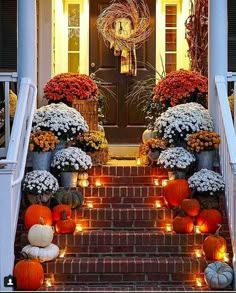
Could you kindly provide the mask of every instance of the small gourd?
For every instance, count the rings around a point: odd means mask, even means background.
[[[148,139],[152,138],[156,138],[157,136],[157,131],[154,131],[150,129],[145,129],[143,133],[142,134],[142,142],[145,143]]]
[[[233,280],[234,273],[233,270],[228,264],[224,262],[216,261],[217,262],[209,263],[204,272],[204,278],[209,287],[213,289],[221,289],[225,288],[231,284]]]
[[[59,254],[59,247],[56,245],[52,243],[44,248],[33,246],[29,244],[24,247],[23,246],[22,252],[23,252],[27,253],[30,259],[35,259],[39,261],[40,262],[44,262],[52,260],[56,258]]]
[[[52,241],[54,233],[51,226],[45,225],[44,226],[44,221],[42,217],[40,217],[40,224],[36,224],[32,226],[29,230],[28,235],[28,240],[32,246],[45,247],[49,245]]]
[[[89,177],[87,172],[82,172],[78,174],[78,178],[79,180],[82,179],[83,181],[83,179],[87,180],[88,178]]]
[[[52,211],[53,219],[54,222],[56,222],[60,220],[61,216],[61,213],[64,209],[66,212],[66,216],[70,218],[72,214],[72,211],[70,206],[65,204],[60,204],[56,206],[55,206]]]

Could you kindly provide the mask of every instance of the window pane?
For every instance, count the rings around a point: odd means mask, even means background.
[[[71,72],[78,72],[80,71],[79,64],[79,53],[69,53],[68,56],[68,71]]]
[[[176,5],[172,5],[172,6],[167,5],[166,8],[166,27],[176,27],[176,23],[177,17],[176,18],[177,12]]]
[[[68,50],[71,51],[79,51],[80,45],[80,40],[79,36],[80,30],[78,29],[68,29]]]
[[[166,73],[168,73],[172,71],[175,71],[176,69],[176,54],[174,53],[166,53],[165,55],[166,61],[165,59],[166,69]]]
[[[78,4],[69,4],[68,7],[68,26],[71,27],[79,27],[80,25],[80,5]]]
[[[166,51],[176,51],[176,30],[172,30],[174,29],[170,30],[166,30]]]

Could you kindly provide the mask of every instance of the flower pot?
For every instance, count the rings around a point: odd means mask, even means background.
[[[187,170],[176,170],[174,171],[175,177],[175,179],[185,179],[186,178],[186,174]]]
[[[65,148],[66,146],[66,140],[60,140],[60,142],[56,145],[54,150],[52,150],[52,158],[54,156],[56,152]]]
[[[33,170],[43,170],[50,171],[50,167],[52,155],[52,151],[47,151],[49,152],[32,152],[32,166]]]
[[[63,172],[59,173],[61,174],[61,183],[62,187],[77,187],[78,173],[77,171],[73,172]]]
[[[213,170],[213,166],[214,158],[215,153],[213,149],[212,151],[202,151],[198,153],[196,153],[196,167],[197,171],[204,169]]]
[[[152,162],[154,162],[158,160],[160,153],[160,151],[149,151],[148,154],[148,156]]]
[[[108,148],[100,151],[88,152],[87,151],[87,156],[88,154],[91,158],[93,167],[94,166],[98,166],[106,164],[109,158],[108,152]]]

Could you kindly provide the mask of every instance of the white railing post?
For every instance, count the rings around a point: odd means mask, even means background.
[[[209,111],[214,120],[215,126],[217,126],[217,122],[215,110],[215,104],[217,100],[217,96],[215,84],[215,76],[220,75],[226,78],[227,72],[228,57],[227,42],[227,33],[228,29],[227,20],[227,0],[209,0],[208,3],[208,59],[208,105]]]
[[[0,217],[1,228],[0,230],[1,234],[0,241],[0,288],[1,291],[12,291],[12,287],[4,287],[4,277],[13,274],[14,258],[14,242],[15,236],[12,232],[14,224],[14,216],[15,211],[13,209],[14,204],[12,202],[13,198],[12,193],[12,182],[14,174],[15,168],[14,164],[6,169],[0,169],[0,184],[1,188]]]

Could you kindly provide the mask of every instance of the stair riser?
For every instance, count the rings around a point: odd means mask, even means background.
[[[83,208],[79,210],[78,210],[73,213],[76,218],[79,219],[87,219],[93,221],[93,220],[100,221],[106,220],[123,221],[134,221],[132,220],[138,221],[145,220],[143,221],[160,220],[165,220],[169,219],[173,217],[173,210],[168,210],[164,208],[153,209],[149,208],[149,209],[144,208],[124,209],[126,208],[120,209],[103,209],[97,208],[99,209],[93,209]]]
[[[128,176],[124,177],[118,176],[104,176],[100,175],[102,176],[89,176],[89,179],[88,179],[91,186],[95,186],[96,182],[99,179],[103,185],[141,185],[145,184],[154,185],[154,179],[159,179],[159,183],[161,186],[162,179],[166,179],[169,177],[165,175],[154,176],[150,175],[146,176]]]
[[[132,166],[103,166],[99,167],[94,167],[87,172],[91,176],[126,176],[124,177],[131,176],[161,176],[165,175],[166,177],[168,176],[168,172],[162,169],[149,167],[147,166],[138,166],[140,167]]]
[[[148,285],[154,282],[158,285],[195,285],[196,278],[200,278],[204,280],[203,274],[197,274],[185,273],[181,274],[175,273],[177,274],[161,273],[150,273],[144,274],[140,273],[112,274],[99,274],[93,273],[95,274],[65,274],[61,275],[57,274],[54,274],[55,283],[77,283],[85,285],[91,285],[94,283],[120,283],[122,283],[124,286],[126,283],[135,282],[137,286],[140,283]],[[50,278],[50,274],[45,274],[45,278]]]
[[[172,274],[181,272],[182,273],[187,273],[191,272],[198,273],[202,273],[207,265],[207,261],[203,259],[194,259],[190,262],[177,262],[179,263],[169,262],[169,263],[160,259],[156,260],[155,259],[138,260],[133,259],[129,261],[125,259],[121,259],[117,260],[108,258],[107,260],[102,258],[96,259],[87,258],[78,260],[79,259],[74,260],[73,262],[69,259],[62,259],[64,260],[58,259],[56,261],[48,262],[43,264],[44,268],[44,272],[50,274],[54,273],[55,274],[84,274],[106,274],[117,273],[123,274],[142,273],[146,274],[151,273],[165,273]]]
[[[84,197],[123,197],[127,198],[132,197],[140,197],[159,196],[163,194],[162,188],[161,188],[157,186],[109,186],[95,187],[91,186],[91,187],[82,188],[78,188],[78,190],[82,191],[82,193]]]

